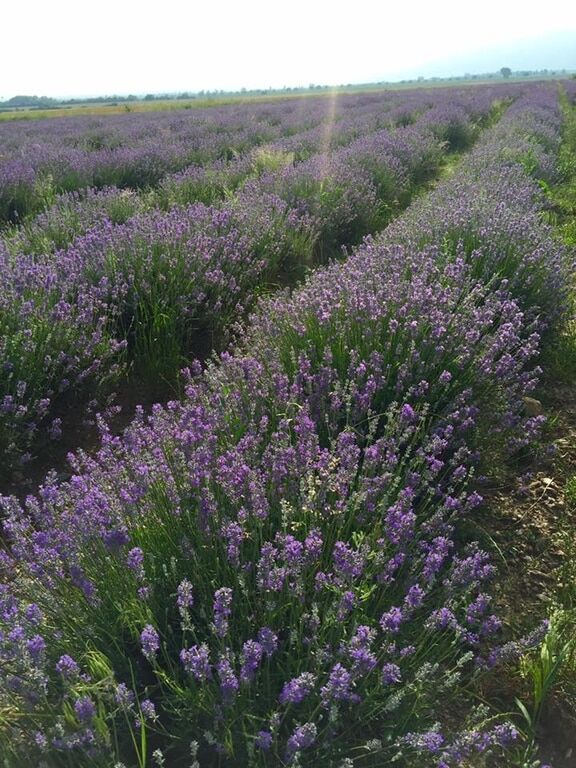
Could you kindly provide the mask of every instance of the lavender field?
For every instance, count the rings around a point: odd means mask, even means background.
[[[7,768],[96,766],[104,768],[290,766],[436,768],[507,766],[537,768],[515,713],[473,692],[540,647],[550,628],[545,611],[528,632],[510,635],[494,605],[499,576],[493,553],[471,533],[483,507],[483,487],[496,466],[528,456],[541,441],[546,417],[530,404],[543,376],[543,352],[571,316],[572,255],[550,224],[548,191],[558,184],[566,105],[575,102],[575,83],[500,83],[491,85],[348,94],[179,111],[0,123],[0,520],[0,763]]]

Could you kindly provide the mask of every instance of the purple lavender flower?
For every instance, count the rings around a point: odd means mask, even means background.
[[[272,734],[268,731],[262,730],[258,732],[255,742],[256,747],[264,751],[268,751],[272,746],[273,740]]]
[[[59,659],[55,667],[57,672],[61,674],[64,679],[71,680],[77,677],[80,672],[80,668],[76,661],[71,656],[64,654]]]
[[[125,683],[119,683],[116,687],[114,696],[116,704],[123,710],[129,710],[133,705],[135,698],[134,693],[127,687]]]
[[[397,545],[412,537],[416,520],[416,516],[411,506],[411,500],[414,493],[410,490],[403,493],[397,503],[393,505],[387,510],[385,520],[385,528],[387,536],[392,543]]]
[[[133,547],[127,554],[126,559],[127,566],[136,574],[137,578],[142,579],[144,575],[143,562],[144,564],[144,554],[141,548],[137,547]]]
[[[109,552],[114,552],[120,549],[129,542],[129,537],[127,529],[123,527],[122,528],[110,530],[105,532],[103,537],[106,548]]]
[[[182,649],[180,653],[180,659],[184,667],[185,671],[194,676],[198,682],[202,682],[211,678],[212,674],[212,668],[210,663],[208,646],[204,644],[192,646],[190,649]]]
[[[258,633],[258,641],[267,656],[271,656],[278,648],[278,637],[269,627],[262,627]]]
[[[153,721],[157,720],[157,715],[155,706],[153,702],[149,699],[145,699],[140,702],[140,708],[143,715],[145,719]]]
[[[290,535],[286,535],[282,542],[283,555],[287,563],[294,565],[301,564],[302,562],[304,551],[304,544]]]
[[[401,409],[401,417],[404,421],[408,423],[412,423],[417,420],[418,417],[413,409],[409,404],[405,403]]]
[[[242,663],[240,674],[240,680],[245,683],[249,683],[253,680],[262,660],[264,653],[264,649],[260,643],[253,640],[249,640],[244,643],[241,657]]]
[[[401,682],[401,673],[400,669],[396,664],[390,663],[385,663],[382,668],[382,682],[386,685]]]
[[[321,531],[317,529],[311,529],[307,535],[304,544],[306,555],[311,560],[317,559],[321,554],[323,546],[323,539]]]
[[[409,589],[405,599],[405,604],[410,608],[418,608],[422,605],[425,595],[425,591],[418,585],[414,585]]]
[[[305,672],[285,683],[279,697],[279,703],[284,704],[290,703],[293,704],[300,704],[312,691],[316,682],[316,674]]]
[[[43,614],[41,610],[35,603],[31,603],[26,607],[25,612],[25,616],[28,621],[35,625],[39,624],[43,618]]]
[[[214,616],[214,625],[217,636],[222,638],[227,634],[229,625],[228,621],[231,614],[232,592],[231,588],[221,588],[215,592],[213,608]]]
[[[43,637],[38,634],[27,640],[26,645],[27,650],[31,657],[36,663],[40,661],[46,649],[46,643]]]
[[[141,633],[140,640],[142,651],[148,661],[153,662],[160,647],[160,639],[156,630],[152,625],[147,624]]]
[[[36,731],[34,734],[34,742],[41,752],[47,751],[48,747],[48,740],[45,734],[41,731]]]
[[[177,604],[179,609],[183,610],[191,608],[194,603],[194,599],[192,585],[188,579],[183,579],[178,586],[177,591]]]
[[[402,737],[401,741],[420,751],[428,752],[433,754],[437,754],[445,743],[445,739],[442,734],[435,730],[431,730],[423,733],[408,733]]]
[[[494,635],[498,633],[502,627],[502,620],[498,617],[496,615],[492,614],[482,621],[481,623],[479,632],[481,637],[488,637]]]
[[[361,625],[357,627],[355,634],[345,646],[346,653],[352,662],[352,670],[355,675],[367,674],[375,668],[377,664],[377,658],[370,648],[376,637],[376,631],[365,625]]]
[[[450,551],[454,544],[444,536],[438,536],[433,540],[432,544],[427,547],[428,548],[423,569],[423,577],[427,580],[432,580],[439,571],[446,560]]]
[[[216,669],[220,682],[220,688],[223,698],[226,703],[230,703],[239,689],[239,682],[228,659],[223,657],[217,662]]]
[[[290,761],[294,755],[301,750],[308,748],[313,745],[317,737],[317,726],[313,723],[308,723],[297,727],[287,741],[287,757]]]
[[[391,609],[382,615],[379,622],[381,627],[384,632],[388,632],[394,634],[398,633],[404,618],[401,607],[392,607]]]
[[[518,739],[518,730],[510,723],[504,723],[494,727],[493,734],[494,741],[501,746],[506,746]],[[545,766],[541,767],[545,768]]]
[[[448,607],[443,607],[432,612],[426,622],[427,627],[439,630],[449,628],[453,628],[457,626],[457,621],[453,612]]]
[[[83,696],[76,700],[74,704],[74,710],[79,720],[85,723],[89,722],[96,716],[96,708],[92,699],[88,696]]]
[[[348,590],[341,595],[338,607],[337,616],[338,621],[342,622],[352,611],[356,604],[356,597],[353,591]]]
[[[334,566],[337,572],[347,579],[355,579],[360,577],[363,572],[365,558],[362,552],[355,550],[344,542],[338,540],[334,546],[333,554]]]
[[[57,440],[61,439],[62,435],[62,420],[59,418],[55,418],[50,425],[48,432],[50,439]]]
[[[360,700],[360,696],[352,690],[354,686],[354,679],[351,673],[341,664],[337,663],[331,670],[328,681],[320,690],[322,703],[324,707],[328,707],[332,701],[345,701],[357,704]]]
[[[471,624],[477,622],[483,618],[489,607],[491,602],[491,597],[485,593],[481,593],[473,602],[469,604],[466,610],[466,621]]]

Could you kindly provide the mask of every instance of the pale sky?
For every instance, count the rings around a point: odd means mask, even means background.
[[[529,64],[503,60],[503,50],[513,59],[520,50],[528,60],[534,55],[534,68],[576,68],[576,2],[572,0],[487,0],[465,3],[460,0],[283,0],[77,0],[0,0],[0,99],[18,94],[68,96],[253,88],[395,80],[406,77],[485,71],[480,53],[493,52],[494,67],[531,68]],[[561,52],[555,42],[537,62],[535,39],[563,32],[564,48]]]

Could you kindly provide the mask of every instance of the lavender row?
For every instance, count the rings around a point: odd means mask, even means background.
[[[480,140],[466,159],[450,178],[439,184],[432,194],[420,199],[379,237],[379,242],[412,244],[419,248],[428,243],[441,244],[443,253],[450,254],[462,247],[473,266],[474,274],[485,281],[492,279],[507,279],[515,296],[528,308],[537,308],[544,324],[553,322],[566,308],[566,269],[561,252],[552,247],[552,229],[541,222],[546,200],[540,182],[553,183],[556,179],[556,157],[560,140],[561,115],[556,94],[552,89],[533,90],[517,100],[490,134]]]
[[[229,107],[173,113],[136,114],[103,118],[45,120],[23,125],[16,123],[0,126],[5,150],[0,164],[1,218],[18,221],[27,214],[45,206],[55,192],[114,185],[122,187],[143,188],[156,185],[164,175],[177,171],[192,163],[201,165],[219,160],[231,160],[256,146],[304,132],[310,137],[302,144],[302,152],[318,135],[317,130],[329,116],[334,125],[334,140],[343,140],[374,120],[390,126],[396,121],[411,120],[412,111],[424,108],[417,101],[392,95],[357,106],[358,98],[345,99],[337,111],[324,99],[304,99],[265,105],[249,104],[238,109]]]
[[[0,397],[2,441],[12,459],[33,440],[42,425],[57,435],[60,428],[55,412],[62,394],[114,381],[129,362],[136,364],[138,376],[152,383],[173,382],[190,355],[224,342],[227,328],[250,307],[259,291],[277,283],[295,283],[308,267],[339,253],[340,246],[358,242],[364,234],[380,230],[409,199],[413,190],[436,172],[449,148],[442,136],[449,131],[474,132],[480,115],[487,116],[490,106],[487,95],[473,96],[468,109],[428,110],[416,124],[390,131],[378,131],[330,154],[321,154],[295,165],[283,165],[274,172],[265,170],[243,184],[234,197],[212,207],[199,203],[168,210],[142,210],[141,199],[129,191],[106,190],[67,200],[55,216],[42,214],[35,230],[28,228],[10,242],[12,257],[6,253],[5,338],[21,325],[27,327],[33,336],[18,345],[4,340],[1,363],[6,374]],[[52,254],[49,245],[67,241],[81,227],[83,219],[95,223],[67,247]],[[56,326],[63,331],[45,332],[54,315],[53,306],[59,313]],[[84,351],[81,359],[69,352],[75,347]]]
[[[326,122],[291,137],[256,147],[233,159],[212,161],[204,165],[190,164],[182,171],[168,175],[161,181],[155,194],[136,195],[132,192],[112,187],[100,191],[89,189],[81,193],[70,193],[59,196],[51,206],[34,220],[24,222],[23,228],[15,232],[8,244],[12,250],[38,253],[54,249],[54,243],[61,247],[92,224],[100,223],[107,214],[114,220],[135,212],[157,207],[167,209],[175,204],[184,205],[194,202],[213,204],[230,195],[249,178],[297,164],[314,156],[324,156],[323,165],[327,163],[326,156],[360,139],[365,142],[368,136],[377,132],[384,135],[398,124],[425,123],[440,142],[445,141],[452,149],[465,148],[474,138],[479,128],[486,120],[496,95],[492,89],[482,89],[476,92],[453,93],[448,104],[445,92],[434,94],[423,92],[409,98],[403,106],[393,111],[386,111],[381,101],[371,101],[371,112],[367,114],[362,110],[346,120],[335,115],[325,116]]]
[[[459,766],[477,754],[498,753],[517,736],[513,727],[466,706],[458,692],[459,683],[538,642],[539,634],[502,646],[488,588],[495,571],[477,544],[462,545],[458,524],[481,503],[473,478],[486,442],[515,447],[538,432],[539,420],[522,415],[518,405],[538,380],[537,358],[544,318],[506,278],[480,275],[474,265],[483,252],[432,244],[422,247],[371,241],[361,246],[346,262],[320,270],[295,295],[265,302],[237,352],[192,373],[184,401],[156,407],[150,419],[140,414],[121,439],[103,429],[103,447],[94,458],[80,454],[74,460],[75,476],[66,484],[49,477],[38,495],[22,506],[14,499],[3,499],[9,548],[3,559],[1,662],[3,718],[0,754],[14,766],[52,759],[63,765],[143,764],[156,749],[158,759],[254,766],[299,765],[356,766],[378,765]],[[522,144],[525,127],[539,131],[532,118],[541,107],[557,130],[556,113],[546,91],[535,91],[533,104],[514,111],[506,141],[513,153]],[[484,177],[478,168],[475,193],[480,195],[499,166],[527,170],[495,150]],[[442,726],[439,700],[449,696],[461,708],[461,728]],[[553,272],[561,253],[542,228],[538,247],[547,249]],[[533,198],[525,198],[526,226],[536,228]],[[486,151],[502,146],[498,127],[485,142]],[[482,248],[497,252],[487,233]]]
[[[349,156],[371,136],[391,134],[394,127],[401,127],[418,123],[421,131],[425,124],[440,143],[444,141],[450,149],[465,149],[473,142],[481,125],[485,123],[494,104],[508,101],[517,96],[519,91],[505,93],[488,89],[475,92],[467,91],[448,93],[421,92],[393,114],[394,120],[390,121],[391,114],[385,114],[386,121],[376,113],[349,126],[342,137],[339,132],[340,125],[331,118],[307,133],[301,133],[254,150],[250,158],[245,157],[225,166],[191,166],[183,172],[168,177],[162,182],[159,194],[159,202],[163,207],[175,202],[180,204],[200,200],[208,203],[220,198],[227,192],[233,191],[250,175],[262,175],[284,169],[288,171],[303,161],[324,165],[324,175],[329,170],[330,161],[327,156],[344,154],[339,151],[347,146]]]
[[[59,120],[45,120],[24,124],[17,121],[0,125],[0,140],[4,148],[0,159],[0,221],[20,221],[27,215],[44,209],[58,193],[92,187],[116,186],[141,189],[155,186],[166,176],[193,164],[203,166],[219,160],[230,161],[258,146],[277,142],[283,150],[294,154],[297,160],[306,158],[321,146],[326,149],[348,143],[366,132],[412,122],[417,115],[430,107],[470,102],[471,91],[442,90],[364,95],[340,95],[334,98],[287,100],[272,104],[249,104],[176,113],[133,114],[103,118],[71,118]],[[481,89],[473,95],[478,101],[510,98],[518,92],[518,87],[507,85]]]
[[[81,191],[61,194],[42,214],[23,222],[23,227],[13,228],[6,243],[11,251],[43,254],[69,244],[74,237],[110,217],[111,221],[125,220],[136,213],[158,207],[167,210],[174,205],[185,205],[197,202],[214,204],[231,195],[246,179],[293,164],[320,152],[329,154],[332,144],[345,144],[358,134],[365,135],[375,131],[380,124],[385,124],[387,130],[394,126],[394,116],[383,110],[370,115],[371,121],[366,120],[362,113],[346,121],[346,129],[332,117],[328,137],[328,127],[324,125],[298,133],[290,139],[288,144],[280,142],[267,143],[232,159],[216,159],[204,165],[186,163],[184,170],[167,175],[161,182],[155,194],[137,194],[132,190],[112,186],[101,189],[89,187]],[[409,123],[415,121],[415,115],[429,108],[429,103],[421,101],[401,109],[396,119]]]

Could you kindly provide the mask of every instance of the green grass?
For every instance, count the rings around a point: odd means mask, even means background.
[[[570,104],[565,92],[561,96],[561,102],[565,117],[564,138],[559,155],[558,168],[560,175],[560,183],[552,188],[546,188],[552,207],[549,217],[550,222],[556,227],[559,236],[569,248],[576,248],[576,105]]]
[[[576,254],[576,105],[571,104],[563,92],[560,97],[565,119],[563,140],[558,157],[559,183],[552,187],[542,184],[550,202],[550,209],[547,213],[547,220],[554,228],[559,239],[566,245],[569,259],[573,261]],[[576,285],[573,285],[570,298],[571,306],[568,318],[564,326],[543,353],[543,368],[552,381],[570,385],[576,383]]]

